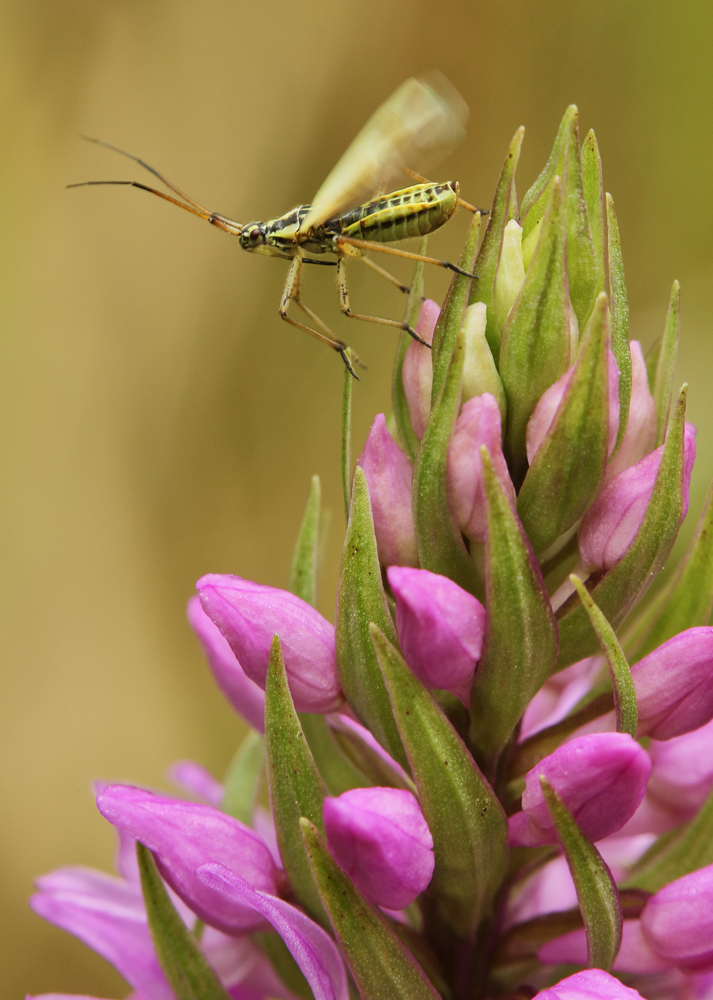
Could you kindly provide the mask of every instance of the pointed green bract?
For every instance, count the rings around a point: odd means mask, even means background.
[[[631,395],[632,379],[632,365],[629,344],[629,308],[625,282],[618,224],[612,196],[608,192],[605,199],[607,222],[608,246],[608,266],[612,331],[611,336],[611,349],[616,359],[620,374],[619,386],[620,420],[616,448],[619,447],[627,426]]]
[[[693,627],[707,625],[713,610],[713,484],[710,485],[706,499],[691,546],[672,579],[660,596],[646,612],[627,645],[639,660],[658,646],[680,632]]]
[[[398,652],[377,627],[372,626],[372,637],[386,681],[394,712],[417,786],[420,803],[434,841],[435,869],[428,893],[438,900],[441,915],[463,936],[469,935],[489,913],[507,867],[507,822],[502,806],[464,744],[429,693],[411,672]]]
[[[518,496],[517,507],[522,524],[535,551],[540,554],[578,521],[596,496],[602,483],[607,460],[609,428],[608,353],[610,319],[606,293],[601,293],[586,329],[580,353],[567,389],[550,428],[528,471]]]
[[[488,618],[483,652],[476,672],[471,695],[471,742],[490,773],[530,700],[551,673],[557,657],[558,643],[557,627],[544,583],[529,542],[501,484],[494,472],[487,450],[482,448],[483,476],[487,508],[486,585]]]
[[[297,896],[310,915],[324,925],[326,920],[305,852],[299,825],[300,816],[306,816],[322,830],[322,811],[325,789],[309,749],[290,695],[279,639],[276,635],[273,640],[266,682],[265,723],[270,800],[280,854],[286,873]]]
[[[687,388],[683,385],[673,414],[653,492],[641,527],[630,547],[617,563],[597,581],[590,590],[592,598],[615,630],[639,600],[668,557],[678,532],[683,511],[683,475],[685,408]],[[572,596],[558,612],[560,650],[557,671],[594,653],[598,643],[587,614],[578,598]]]
[[[265,759],[265,743],[260,733],[251,730],[245,738],[232,761],[224,781],[224,791],[221,807],[222,811],[232,816],[248,826],[253,825],[253,815],[259,792],[263,774]]]
[[[580,329],[585,325],[594,304],[598,281],[600,276],[597,255],[590,227],[584,189],[582,163],[579,146],[578,113],[577,109],[569,119],[565,135],[564,176],[564,190],[567,239],[567,263],[569,295]]]
[[[612,681],[618,732],[627,733],[635,739],[638,726],[638,710],[635,690],[628,663],[614,631],[578,577],[573,574],[569,578],[576,590],[588,615],[602,650],[607,660]]]
[[[652,392],[656,408],[657,424],[656,446],[661,445],[665,439],[670,413],[676,367],[680,326],[680,287],[678,281],[673,281],[662,340],[657,355],[657,360]]]
[[[487,307],[487,323],[485,335],[494,358],[498,362],[502,330],[498,329],[495,319],[494,301],[495,291],[495,277],[500,258],[505,227],[510,220],[518,216],[517,198],[515,188],[515,177],[524,135],[524,128],[520,127],[514,135],[501,171],[486,230],[475,264],[475,269],[479,279],[471,285],[469,304],[482,301]]]
[[[447,293],[434,331],[432,349],[433,376],[432,387],[432,405],[435,405],[448,374],[456,343],[463,325],[472,280],[464,275],[455,273]],[[471,272],[474,266],[478,247],[478,240],[481,215],[477,212],[472,223],[458,264],[463,270]]]
[[[439,996],[407,949],[390,927],[385,917],[376,909],[368,904],[349,877],[334,861],[315,826],[303,818],[301,824],[306,853],[325,909],[328,914],[341,951],[354,978],[362,1000],[440,1000]]]
[[[711,792],[696,816],[690,821],[660,837],[634,866],[630,875],[623,884],[628,888],[635,888],[654,893],[670,882],[713,863],[713,838],[710,833],[713,826],[713,792]]]
[[[300,723],[316,766],[329,794],[336,796],[352,788],[364,785],[364,777],[341,750],[338,741],[334,739],[332,732],[323,715],[311,713],[297,713]]]
[[[329,727],[332,739],[362,779],[358,784],[382,787],[393,787],[415,792],[415,785],[409,777],[386,760],[351,728],[337,717],[330,718]]]
[[[567,369],[571,362],[576,321],[570,305],[567,280],[564,200],[561,182],[556,177],[552,184],[549,201],[536,250],[519,294],[511,310],[503,335],[500,352],[500,372],[508,402],[507,446],[515,478],[521,483],[527,465],[525,439],[527,422],[539,398]]]
[[[583,193],[595,255],[596,273],[595,296],[607,289],[607,280],[608,270],[606,228],[602,167],[598,145],[594,131],[590,130],[584,140],[581,153],[581,162]]]
[[[176,910],[160,877],[151,852],[138,842],[136,848],[142,889],[152,941],[161,967],[175,995],[177,1000],[229,1000],[229,996],[203,954],[198,943]]]
[[[420,563],[422,568],[448,577],[472,594],[483,597],[483,586],[475,566],[465,547],[461,533],[453,518],[448,495],[447,475],[448,465],[448,449],[460,402],[460,390],[464,359],[464,339],[461,333],[457,341],[445,382],[433,409],[414,468],[412,492],[412,509]]]
[[[622,933],[622,909],[616,885],[609,869],[596,848],[582,833],[568,808],[545,778],[541,775],[540,780],[547,807],[559,840],[563,848],[575,887],[586,931],[588,956],[587,967],[609,970],[619,950]]]
[[[349,704],[363,723],[393,758],[403,766],[408,766],[369,633],[369,624],[375,621],[394,643],[398,643],[395,627],[388,608],[383,588],[367,482],[363,471],[358,465],[355,470],[351,511],[344,544],[338,588],[336,614],[336,656],[341,685]]]
[[[527,239],[545,215],[548,200],[555,176],[564,177],[566,137],[578,115],[578,111],[576,105],[569,105],[560,123],[553,147],[547,162],[541,173],[522,199],[520,214],[523,230],[523,239]]]
[[[392,374],[392,386],[391,393],[393,414],[399,439],[399,443],[412,462],[418,451],[420,442],[414,431],[412,426],[403,384],[403,365],[407,349],[412,342],[411,336],[405,331],[401,331],[398,341]],[[412,329],[416,328],[422,307],[424,286],[424,261],[418,261],[415,266],[404,319]],[[427,250],[428,236],[421,240],[418,251],[419,255],[425,255]]]
[[[309,496],[294,551],[288,589],[312,606],[316,606],[317,590],[317,575],[320,535],[321,493],[320,477],[316,475],[311,478]]]

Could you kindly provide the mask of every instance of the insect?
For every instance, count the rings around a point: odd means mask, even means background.
[[[349,257],[359,258],[406,293],[410,289],[371,259],[366,251],[376,251],[430,263],[476,278],[451,262],[417,254],[385,244],[428,234],[449,221],[459,203],[474,212],[475,208],[460,200],[458,182],[433,183],[413,170],[427,170],[456,147],[464,136],[469,109],[460,95],[444,76],[434,73],[425,78],[408,78],[371,116],[321,186],[311,204],[302,205],[273,220],[242,224],[204,208],[143,160],[100,140],[83,137],[132,159],[162,182],[176,197],[136,181],[88,181],[68,187],[110,184],[134,186],[166,200],[238,238],[243,250],[289,260],[291,264],[280,300],[279,315],[288,323],[312,335],[338,352],[356,379],[345,345],[300,298],[303,264],[335,266],[341,312],[347,317],[400,328],[424,344],[407,322],[352,312],[344,264]],[[420,183],[385,193],[404,172]],[[287,313],[292,302],[301,309],[312,325],[297,320]],[[337,260],[322,259],[329,254]]]

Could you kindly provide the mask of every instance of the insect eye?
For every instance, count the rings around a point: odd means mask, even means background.
[[[252,242],[257,242],[260,237],[260,233],[258,228],[253,228],[250,232],[249,237]]]

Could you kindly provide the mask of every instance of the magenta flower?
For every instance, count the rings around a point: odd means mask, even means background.
[[[543,775],[559,794],[586,836],[595,842],[619,831],[636,810],[642,800],[651,769],[651,762],[645,751],[629,735],[617,733],[595,733],[579,737],[563,745],[543,760],[527,774],[525,791],[522,797],[522,811],[510,817],[510,841],[513,846],[535,846],[556,843],[557,839],[539,780]]]
[[[431,397],[433,372],[431,351],[414,340],[407,349],[402,368],[402,379],[412,428],[419,440],[423,437],[431,411]],[[435,326],[441,310],[434,301],[427,299],[423,304],[416,331],[419,337],[428,344],[432,343]]]
[[[643,933],[641,922],[637,919],[623,920],[621,946],[612,967],[614,971],[640,975],[649,975],[666,971],[672,965],[651,948]],[[538,958],[541,962],[553,965],[564,964],[587,965],[587,944],[585,931],[581,929],[568,933],[549,942],[538,950]]]
[[[679,633],[632,666],[632,672],[639,713],[639,736],[649,735],[658,740],[666,740],[697,729],[710,721],[713,716],[713,627],[695,627]]]
[[[396,599],[396,621],[400,644],[406,661],[415,674],[428,689],[448,689],[467,705],[474,672],[481,654],[486,617],[484,608],[478,600],[446,577],[424,570],[393,566],[387,570],[388,581]]]
[[[252,726],[260,732],[264,732],[264,690],[247,676],[228,643],[218,628],[203,610],[198,595],[190,597],[187,607],[188,620],[200,641],[212,672],[220,689],[236,711]]]
[[[633,541],[643,521],[653,490],[663,451],[663,445],[635,465],[618,474],[603,490],[584,516],[579,535],[579,550],[582,561],[590,569],[608,570],[621,558]],[[683,500],[682,522],[688,508],[690,478],[695,458],[695,428],[690,424],[686,424],[684,449]]]
[[[245,880],[221,864],[211,863],[200,866],[196,875],[210,891],[223,897],[227,903],[240,910],[250,906],[277,930],[306,978],[313,992],[315,1000],[348,1000],[349,994],[344,964],[334,943],[326,932],[302,912],[284,901],[263,891],[258,891]]]
[[[163,797],[131,786],[110,785],[98,794],[97,803],[100,812],[116,827],[142,843],[154,853],[161,874],[172,888],[203,921],[229,934],[241,933],[255,928],[261,922],[251,907],[239,907],[225,902],[224,897],[208,888],[195,874],[197,868],[208,861],[217,861],[239,868],[244,878],[256,888],[277,895],[282,879],[267,847],[253,831],[237,820],[211,807]]]
[[[618,979],[599,969],[586,969],[562,980],[554,986],[538,992],[533,1000],[640,1000],[640,995],[637,991],[626,986]]]
[[[168,774],[173,783],[190,797],[219,809],[223,797],[224,790],[222,784],[215,779],[205,768],[193,761],[178,761],[169,768]]]
[[[608,463],[606,471],[606,483],[625,469],[639,462],[654,449],[656,441],[657,422],[655,404],[649,386],[646,365],[640,343],[636,341],[630,341],[632,368],[632,381],[630,405],[626,429],[618,450]]]
[[[335,710],[343,704],[335,660],[333,626],[306,602],[289,592],[247,581],[237,576],[210,574],[201,578],[197,584],[202,607],[223,634],[248,677],[264,690],[272,639],[276,633],[280,638],[289,685],[297,710],[308,712],[326,712]]]
[[[335,798],[326,798],[324,802],[324,820],[327,843],[332,854],[370,902],[388,909],[399,910],[409,905],[429,885],[434,869],[433,838],[415,797],[408,791],[390,788],[354,788]]]
[[[389,434],[383,414],[378,414],[375,418],[363,450],[357,462],[364,472],[368,485],[379,558],[382,565],[401,565],[416,566],[418,562],[417,547],[411,507],[411,488],[413,472],[409,459]]]
[[[644,935],[652,948],[661,957],[685,972],[704,973],[713,971],[713,864],[672,881],[648,900],[641,916],[641,923]]]
[[[700,809],[713,788],[713,720],[700,728],[662,742],[652,739],[648,746],[648,751],[652,761],[652,773],[647,790],[647,794],[672,811],[673,819],[671,826],[690,818]]]
[[[451,439],[448,454],[448,483],[450,502],[458,525],[467,536],[475,541],[485,541],[486,527],[485,497],[482,479],[482,468],[481,447],[485,446],[489,452],[494,469],[514,507],[515,493],[502,450],[500,409],[494,396],[488,393],[467,400],[458,418]]]

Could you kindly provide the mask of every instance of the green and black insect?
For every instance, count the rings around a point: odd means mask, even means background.
[[[327,178],[311,202],[270,221],[241,224],[202,207],[144,161],[100,140],[89,139],[132,159],[157,177],[177,198],[136,181],[89,181],[69,187],[108,184],[130,185],[152,193],[238,237],[242,249],[292,261],[278,308],[281,318],[330,346],[340,354],[352,374],[356,376],[346,352],[346,346],[304,302],[299,294],[303,264],[336,265],[340,308],[346,317],[397,327],[420,339],[406,322],[355,313],[351,309],[345,269],[346,258],[358,257],[405,292],[409,289],[367,256],[367,251],[376,251],[427,262],[467,275],[455,264],[386,245],[403,240],[422,237],[441,227],[451,218],[458,204],[474,209],[459,198],[459,182],[432,183],[412,169],[426,170],[456,147],[463,138],[469,109],[459,94],[440,73],[425,78],[411,78],[404,82],[367,122]],[[405,173],[421,182],[386,194],[399,176]],[[287,314],[291,302],[299,306],[313,325],[300,322]],[[323,260],[323,255],[332,255],[336,260]]]

